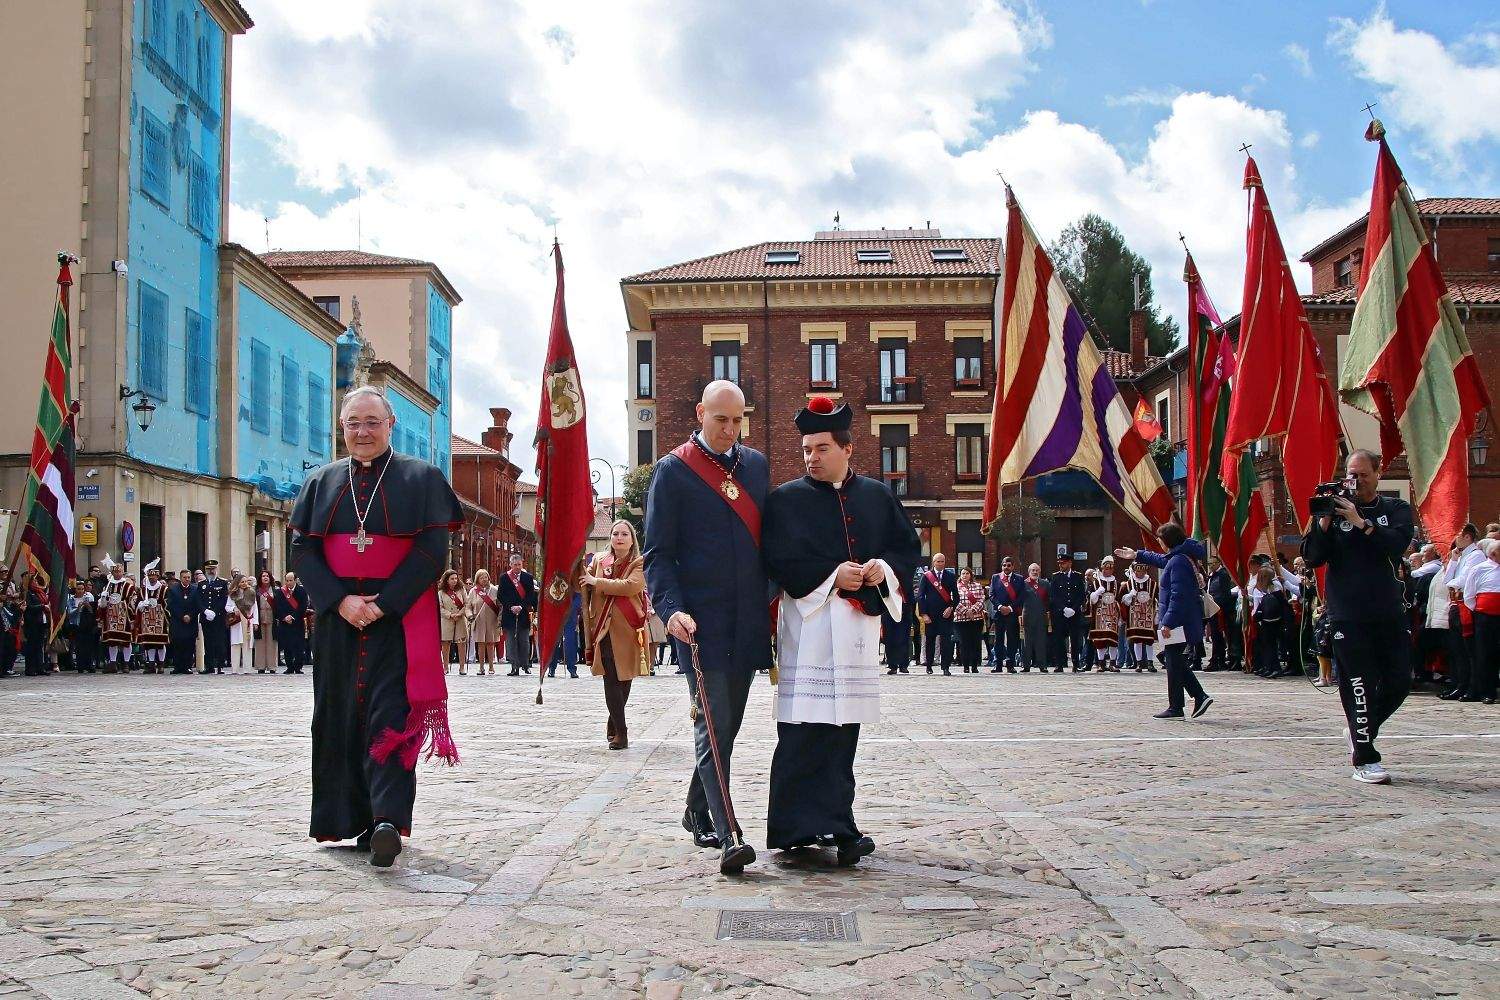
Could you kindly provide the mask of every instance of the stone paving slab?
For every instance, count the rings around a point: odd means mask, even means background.
[[[1414,695],[1381,738],[1396,784],[1373,789],[1348,780],[1335,702],[1300,683],[1211,674],[1215,711],[1201,722],[1157,723],[1160,676],[987,675],[884,678],[881,722],[862,730],[857,811],[878,852],[855,869],[767,852],[739,881],[718,876],[713,853],[694,849],[678,824],[692,749],[682,679],[646,678],[633,685],[629,751],[604,748],[602,689],[592,680],[549,683],[546,706],[533,705],[534,681],[484,677],[453,684],[453,718],[465,763],[420,771],[415,836],[392,871],[370,869],[363,854],[306,841],[309,679],[289,677],[49,677],[0,681],[0,822],[10,835],[0,854],[0,995],[55,997],[492,997],[715,998],[1158,997],[1500,996],[1500,732],[1494,710]],[[833,944],[714,940],[723,910],[856,912],[862,940]],[[751,843],[763,845],[768,769],[774,741],[769,685],[757,681],[734,762],[736,807]]]

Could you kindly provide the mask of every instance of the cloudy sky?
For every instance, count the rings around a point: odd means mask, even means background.
[[[1365,101],[1373,100],[1417,195],[1496,195],[1500,166],[1500,14],[1479,1],[1206,6],[1181,0],[1004,3],[993,0],[710,1],[249,0],[256,27],[235,42],[231,239],[261,250],[285,248],[362,248],[436,261],[466,299],[454,318],[456,432],[478,437],[494,404],[513,408],[518,443],[530,441],[553,285],[549,251],[555,222],[567,260],[569,324],[582,361],[594,454],[625,459],[622,275],[766,239],[806,239],[840,213],[846,229],[935,225],[947,235],[998,235],[1004,227],[1000,169],[1045,239],[1089,210],[1106,215],[1151,262],[1159,299],[1181,313],[1179,231],[1188,238],[1224,315],[1237,313],[1243,267],[1242,141],[1252,143],[1288,247],[1298,254],[1366,210],[1374,153],[1362,139]]]

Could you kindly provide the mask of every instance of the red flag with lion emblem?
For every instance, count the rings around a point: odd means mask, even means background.
[[[538,491],[535,528],[540,548],[541,571],[539,575],[537,651],[544,666],[557,642],[568,613],[588,533],[594,518],[594,502],[590,478],[584,395],[566,319],[564,292],[564,271],[560,248],[555,242],[556,288],[536,432]],[[536,701],[541,702],[540,685]]]

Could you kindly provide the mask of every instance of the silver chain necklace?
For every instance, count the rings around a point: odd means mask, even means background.
[[[377,477],[371,496],[363,513],[359,510],[357,494],[354,481],[354,460],[351,454],[349,459],[348,474],[351,502],[354,508],[358,529],[356,534],[349,540],[349,544],[354,545],[361,556],[366,548],[374,542],[366,532],[365,523],[371,511],[385,474],[391,463],[389,457]]]

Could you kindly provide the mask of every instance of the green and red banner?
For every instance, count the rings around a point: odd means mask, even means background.
[[[1386,462],[1405,451],[1411,478],[1412,497],[1430,539],[1441,543],[1453,538],[1469,518],[1468,438],[1473,434],[1478,413],[1489,405],[1489,397],[1413,196],[1385,140],[1382,122],[1373,120],[1365,138],[1380,143],[1355,310],[1340,374],[1340,394],[1346,402],[1375,416],[1380,422],[1382,455]]]
[[[1224,329],[1190,253],[1185,261],[1184,278],[1188,288],[1189,322],[1189,395],[1185,400],[1188,428],[1187,526],[1194,536],[1210,540],[1217,554],[1238,585],[1247,587],[1248,559],[1268,522],[1263,503],[1257,490],[1253,454],[1243,451],[1232,495],[1220,471],[1231,401],[1231,379],[1235,373],[1234,346]]]
[[[69,289],[73,283],[69,265],[76,259],[60,253],[57,291],[33,445],[21,512],[25,515],[19,556],[48,593],[53,638],[64,622],[64,600],[68,583],[76,574],[74,547],[74,476],[76,403],[71,398],[71,345],[68,312]]]

